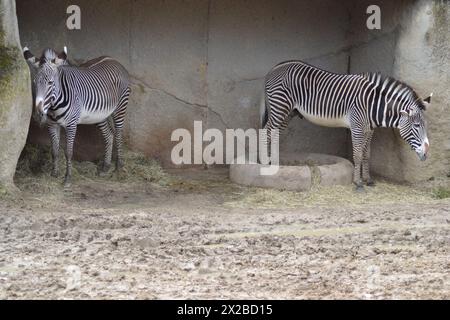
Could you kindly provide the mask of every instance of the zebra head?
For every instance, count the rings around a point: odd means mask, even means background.
[[[58,78],[58,67],[62,65],[67,65],[67,49],[65,46],[63,51],[59,55],[52,49],[45,49],[40,59],[37,59],[26,46],[24,49],[24,57],[33,69],[34,73],[33,81],[35,93],[35,99],[34,104],[35,110],[42,124],[47,121],[47,113],[49,109],[53,104],[56,97],[56,93],[59,85]]]
[[[416,152],[421,161],[426,161],[430,145],[427,134],[424,112],[431,103],[432,93],[428,98],[424,99],[417,98],[414,102],[410,104],[404,109],[400,111],[399,129],[401,137],[410,144],[411,148]]]

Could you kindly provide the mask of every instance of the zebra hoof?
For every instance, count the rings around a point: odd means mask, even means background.
[[[375,181],[371,180],[370,180],[368,181],[367,181],[366,185],[370,187],[372,187],[376,186],[376,185]]]
[[[355,190],[357,193],[361,193],[365,192],[364,186],[361,184],[357,185],[356,186]]]
[[[271,161],[267,162],[269,163],[263,163],[258,157],[257,162],[258,164],[268,166],[272,165]]]
[[[70,176],[66,176],[64,180],[64,181],[63,185],[64,189],[70,189],[72,185],[72,180]]]
[[[112,165],[101,165],[98,169],[98,171],[97,169],[98,176],[103,177],[107,176],[110,170],[111,166]]]
[[[98,176],[101,177],[108,177],[109,174],[108,171],[98,171]]]
[[[124,167],[124,163],[121,161],[116,163],[115,171],[117,172],[121,171]]]
[[[52,171],[51,173],[51,177],[57,178],[59,176],[59,172],[57,171]]]

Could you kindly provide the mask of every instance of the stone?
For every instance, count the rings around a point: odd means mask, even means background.
[[[13,191],[17,190],[14,185],[13,180],[18,160],[26,141],[31,114],[31,87],[28,67],[22,56],[22,52],[19,37],[16,13],[15,1],[5,0],[0,0],[0,192],[2,188],[8,191]]]
[[[228,128],[259,128],[259,112],[264,76],[278,62],[293,59],[300,59],[327,70],[340,73],[379,72],[392,76],[412,86],[423,97],[434,91],[432,106],[426,113],[429,126],[430,158],[422,164],[395,130],[389,129],[376,130],[372,146],[372,173],[397,181],[424,181],[431,177],[445,177],[449,171],[450,148],[449,77],[449,1],[401,1],[383,0],[377,1],[382,13],[381,30],[368,30],[366,8],[372,4],[372,0],[319,1],[261,0],[237,1],[216,1],[198,0],[194,4],[179,0],[154,2],[148,1],[77,1],[83,12],[91,12],[82,19],[82,33],[65,30],[67,2],[63,1],[45,0],[17,1],[22,41],[37,54],[48,45],[57,49],[67,45],[69,50],[69,58],[79,63],[104,54],[112,56],[124,64],[132,76],[133,88],[125,130],[126,144],[132,149],[158,159],[166,166],[172,166],[170,155],[173,144],[169,139],[174,129],[185,128],[193,132],[193,120],[203,120],[205,128],[217,128],[222,131]],[[295,117],[281,138],[281,151],[322,153],[340,156],[352,160],[350,130],[319,127]],[[76,157],[86,160],[100,159],[103,151],[102,139],[94,126],[80,128],[75,148]],[[30,139],[49,144],[47,133],[33,124]],[[53,28],[42,28],[42,21],[53,21]]]
[[[446,1],[418,1],[400,2],[384,0],[379,2],[383,14],[381,31],[370,32],[360,27],[364,22],[364,16],[354,16],[351,27],[355,32],[353,41],[362,43],[351,49],[351,73],[378,71],[407,83],[423,98],[427,98],[430,93],[434,93],[431,106],[425,113],[428,124],[428,135],[430,142],[430,155],[427,161],[421,162],[409,146],[399,135],[398,130],[390,129],[376,129],[372,143],[371,162],[372,173],[399,182],[412,182],[425,181],[432,177],[445,177],[449,170],[450,149],[448,147],[450,139],[450,115],[448,111],[450,107],[450,56],[450,34],[449,29],[450,7]],[[371,4],[370,0],[355,2],[354,11],[362,11]]]
[[[273,175],[261,175],[261,169],[266,166],[257,163],[237,164],[230,165],[230,177],[231,181],[244,185],[268,188],[273,188],[285,190],[304,191],[310,190],[313,185],[331,186],[334,185],[348,185],[352,183],[353,173],[353,165],[347,160],[340,157],[321,154],[297,153],[282,153],[280,156],[280,163],[279,171]]]

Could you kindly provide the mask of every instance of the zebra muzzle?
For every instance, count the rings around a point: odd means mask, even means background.
[[[39,115],[40,116],[44,115],[45,111],[44,113],[44,104],[42,100],[36,103],[36,110]]]
[[[42,126],[46,123],[47,119],[47,115],[44,109],[44,105],[42,101],[36,105],[36,109],[39,121],[41,126]]]
[[[423,161],[427,160],[427,152],[425,151],[426,152],[420,151],[416,151],[417,154],[420,160]]]
[[[45,114],[41,116],[40,117],[40,125],[43,126],[47,121],[47,115]]]
[[[427,158],[428,157],[429,145],[428,138],[423,144],[421,147],[419,152],[418,153],[419,157],[421,161],[425,161]]]
[[[425,142],[424,145],[424,151],[425,157],[428,153],[429,149],[429,143]]]

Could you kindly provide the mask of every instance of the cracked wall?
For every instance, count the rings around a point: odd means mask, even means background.
[[[258,128],[260,107],[264,85],[264,77],[271,68],[282,61],[299,59],[334,72],[346,72],[348,65],[348,45],[347,30],[349,26],[347,6],[343,1],[247,1],[234,0],[230,1],[211,1],[208,46],[208,106],[210,111],[208,115],[208,127],[223,129],[227,127]],[[316,152],[347,156],[348,141],[347,130],[341,129],[319,127],[295,117],[281,137],[281,152],[288,149],[292,152]]]
[[[170,154],[173,144],[169,138],[174,129],[186,128],[192,131],[194,120],[202,120],[205,128],[259,128],[259,106],[264,76],[275,64],[288,59],[302,59],[335,72],[346,72],[348,63],[348,46],[346,34],[349,25],[347,8],[340,1],[324,0],[315,2],[258,0],[242,1],[197,0],[187,1],[134,1],[122,0],[76,1],[82,11],[82,30],[70,31],[65,28],[67,7],[72,1],[32,0],[17,0],[22,44],[30,47],[36,55],[47,46],[58,48],[68,45],[70,59],[78,63],[103,54],[110,55],[124,64],[132,76],[133,88],[126,127],[126,139],[129,147],[144,152],[170,166]],[[348,135],[345,129],[320,128],[295,118],[282,138],[282,149],[289,149],[347,155]],[[76,157],[86,160],[98,159],[102,152],[102,141],[96,129],[88,126],[80,128],[75,148]],[[32,123],[29,141],[48,144],[47,132]]]
[[[432,91],[434,94],[432,104],[425,114],[428,122],[428,134],[430,141],[430,158],[425,162],[420,162],[415,153],[400,137],[398,131],[393,129],[376,129],[372,148],[371,166],[374,173],[392,180],[412,182],[440,178],[446,179],[450,171],[450,115],[448,111],[450,106],[450,9],[450,2],[439,0],[427,0],[415,1],[411,0],[395,1],[378,1],[382,12],[382,30],[378,31],[361,30],[356,27],[365,21],[359,16],[353,14],[352,25],[354,43],[351,53],[352,60],[351,72],[380,71],[411,85],[421,97],[427,97]],[[372,1],[357,1],[351,11],[357,11],[367,7]]]
[[[442,129],[450,120],[444,110],[448,107],[449,40],[448,1],[436,0],[377,1],[382,11],[382,30],[369,31],[366,27],[366,8],[372,1],[349,0],[345,1],[325,0],[316,1],[270,0],[200,0],[136,1],[120,0],[76,1],[82,10],[82,31],[68,31],[65,26],[67,6],[72,2],[65,0],[18,0],[17,4],[22,43],[34,49],[35,54],[47,46],[59,48],[68,45],[70,59],[80,62],[105,54],[115,57],[125,65],[132,75],[133,89],[126,126],[126,139],[129,147],[161,160],[167,166],[171,166],[170,153],[174,143],[169,141],[173,129],[186,128],[192,131],[194,120],[201,120],[207,128],[259,128],[259,105],[263,88],[263,78],[270,68],[279,62],[290,59],[301,59],[318,66],[338,73],[376,71],[393,76],[413,86],[422,96],[434,90],[436,95],[432,110],[427,113],[430,121],[431,159],[421,164],[394,129],[377,129],[372,149],[372,168],[374,173],[399,181],[416,181],[444,175],[449,171],[450,150],[447,131]],[[343,156],[351,159],[351,143],[348,130],[319,127],[295,117],[281,138],[281,150],[319,152]],[[75,148],[77,157],[90,160],[100,158],[103,149],[100,136],[95,128],[85,127],[80,130]],[[48,144],[47,134],[32,124],[30,140]]]

